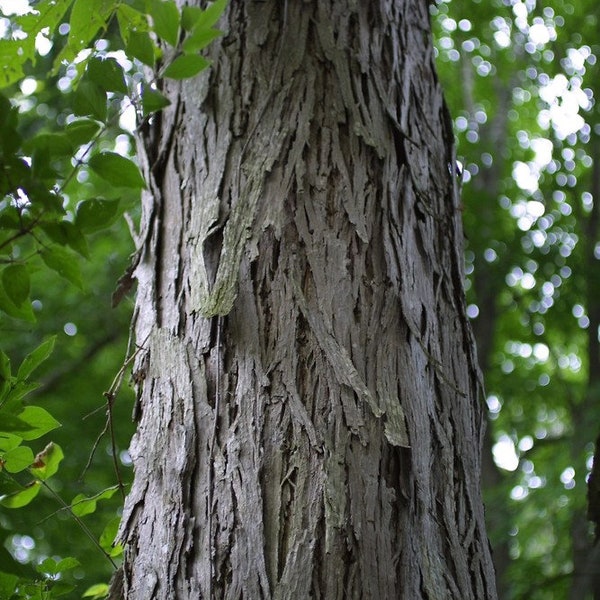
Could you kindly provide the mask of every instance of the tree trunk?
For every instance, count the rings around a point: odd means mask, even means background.
[[[134,373],[138,385],[137,432],[130,447],[136,474],[123,517],[121,537],[127,542],[123,585],[127,599],[242,598],[495,599],[494,581],[480,495],[482,416],[479,377],[463,300],[460,214],[454,176],[451,126],[434,70],[427,1],[419,0],[231,1],[222,26],[228,33],[214,48],[212,72],[189,82],[164,84],[172,104],[142,137],[141,151],[151,188],[144,198],[135,326],[140,351]]]
[[[493,118],[479,128],[480,139],[479,147],[490,151],[494,158],[492,165],[482,169],[471,185],[470,204],[463,199],[467,211],[471,211],[472,225],[467,234],[475,254],[475,268],[473,280],[477,302],[481,312],[473,322],[473,330],[476,342],[478,362],[485,378],[490,371],[499,316],[501,311],[499,299],[504,286],[504,278],[513,263],[514,255],[510,239],[502,238],[505,250],[494,264],[488,264],[483,255],[485,249],[495,236],[494,231],[498,217],[498,199],[501,194],[502,174],[508,170],[504,159],[509,133],[507,116],[511,105],[512,91],[516,84],[496,82],[496,94],[498,107]],[[514,516],[507,501],[505,476],[493,459],[494,436],[491,422],[488,422],[483,441],[482,464],[482,484],[485,498],[486,493],[498,495],[498,490],[502,490],[502,501],[495,503],[493,512],[485,516],[492,543],[497,592],[500,600],[507,600],[514,597],[508,571],[511,562],[510,553],[510,531]],[[467,57],[463,56],[463,73],[467,82],[464,86],[463,104],[468,107],[472,119],[475,112],[475,99],[472,94],[475,67]]]
[[[588,481],[587,498],[587,515],[579,511],[573,515],[571,526],[573,549],[573,575],[569,592],[569,600],[586,600],[590,598],[600,600],[600,487],[598,461],[600,457],[600,451],[597,421],[589,418],[597,410],[600,387],[600,346],[598,334],[600,327],[600,266],[596,257],[596,247],[600,234],[600,206],[595,201],[589,215],[579,217],[583,224],[585,251],[585,266],[583,271],[586,275],[585,304],[589,319],[587,353],[589,369],[586,394],[583,403],[573,408],[572,413],[574,435],[571,445],[571,454],[576,473],[583,473],[587,472],[586,457],[586,446],[597,436],[594,458],[594,465]],[[594,138],[591,148],[593,166],[589,188],[595,199],[600,197],[600,141]],[[595,534],[592,541],[590,533],[590,521],[594,524]]]

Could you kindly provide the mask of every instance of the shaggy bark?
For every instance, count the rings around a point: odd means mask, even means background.
[[[140,351],[134,375],[139,384],[138,427],[131,449],[136,475],[123,517],[122,536],[127,543],[124,575],[126,599],[237,598],[483,599],[496,597],[480,492],[481,407],[478,373],[463,301],[460,215],[454,177],[451,125],[434,71],[427,3],[421,0],[357,2],[352,0],[262,1],[231,1],[224,26],[228,34],[215,46],[212,72],[189,83],[165,85],[172,103],[141,140],[151,190],[144,199],[135,327]]]

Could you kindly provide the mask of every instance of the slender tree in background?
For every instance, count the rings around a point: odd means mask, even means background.
[[[480,498],[481,389],[463,297],[460,211],[454,165],[452,128],[434,70],[427,2],[358,2],[331,0],[304,2],[232,2],[223,21],[227,34],[214,48],[211,74],[184,84],[165,83],[163,91],[173,103],[141,133],[140,154],[150,188],[144,197],[136,272],[139,286],[134,320],[139,351],[133,375],[138,383],[137,430],[131,447],[136,474],[121,526],[126,548],[123,583],[125,598],[495,598],[495,587]]]

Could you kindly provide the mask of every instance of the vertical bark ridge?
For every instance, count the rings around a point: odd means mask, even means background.
[[[229,32],[215,52],[212,72],[184,85],[168,84],[165,91],[178,101],[158,126],[157,137],[173,136],[163,168],[144,201],[147,249],[138,268],[137,337],[146,344],[135,368],[146,373],[139,394],[140,416],[132,450],[136,476],[121,526],[127,545],[125,574],[129,598],[333,599],[352,598],[495,598],[479,488],[481,430],[478,377],[462,297],[459,218],[453,192],[452,135],[432,63],[427,4],[416,0],[268,2],[231,2],[227,15]]]

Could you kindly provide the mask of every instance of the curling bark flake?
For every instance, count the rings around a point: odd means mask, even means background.
[[[141,351],[134,374],[138,382],[137,429],[131,448],[136,476],[125,507],[121,535],[127,544],[124,571],[125,597],[132,600],[201,598],[264,599],[480,599],[496,597],[479,487],[481,431],[480,384],[463,300],[460,216],[454,179],[451,125],[434,70],[427,4],[424,0],[244,0],[232,0],[221,26],[228,33],[214,46],[212,71],[188,83],[164,83],[172,103],[139,142],[151,191],[144,197],[135,327]]]

